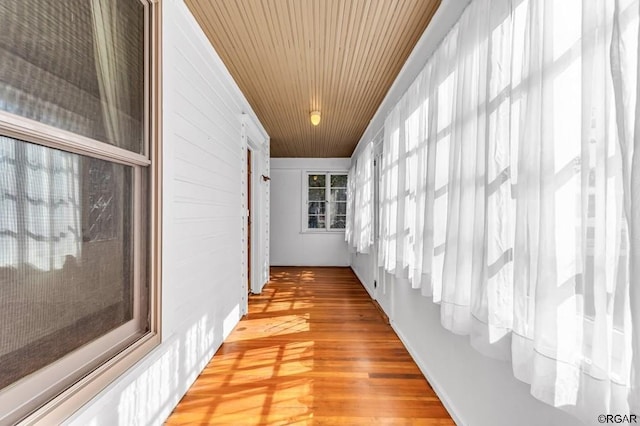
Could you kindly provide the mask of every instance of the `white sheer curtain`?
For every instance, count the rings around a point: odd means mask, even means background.
[[[136,2],[125,3],[125,7],[119,2],[111,0],[90,0],[91,7],[93,46],[103,119],[106,135],[106,142],[139,153],[144,153],[141,129],[142,112],[144,107],[142,103],[143,81],[136,78],[138,74],[132,73],[131,69],[139,65],[137,56],[140,40],[138,31],[125,31],[127,27],[135,28],[134,24],[125,20],[127,14],[135,15]],[[144,72],[140,69],[140,75]]]
[[[121,125],[123,121],[120,116],[122,108],[121,103],[125,100],[126,88],[123,77],[127,76],[118,70],[125,63],[121,56],[124,51],[119,45],[123,36],[117,31],[117,6],[116,2],[104,0],[91,0],[91,9],[93,22],[94,48],[94,53],[103,110],[103,114],[108,141],[116,145],[122,144],[125,139]]]
[[[373,143],[369,142],[364,149],[357,161],[356,172],[356,204],[358,207],[355,217],[355,227],[354,238],[356,251],[362,253],[368,253],[370,248],[373,244]]]
[[[613,80],[616,117],[616,134],[619,146],[615,146],[619,166],[622,170],[622,181],[616,189],[622,194],[624,210],[624,219],[620,226],[623,230],[622,243],[616,242],[623,246],[625,230],[629,232],[629,263],[630,267],[628,279],[629,293],[630,319],[626,314],[622,321],[618,320],[617,328],[632,335],[631,387],[628,399],[631,412],[640,412],[640,193],[640,106],[637,102],[638,81],[640,74],[638,63],[639,39],[638,24],[639,4],[638,0],[616,0],[614,13],[611,49],[611,65]],[[623,367],[622,374],[626,373],[625,363],[618,363]],[[628,278],[622,274],[619,280]],[[619,357],[626,361],[625,357]]]
[[[381,186],[379,264],[441,304],[442,326],[458,334],[469,334],[472,346],[491,356],[511,360],[515,377],[531,384],[531,393],[540,400],[567,409],[590,423],[601,413],[632,413],[640,410],[640,215],[640,149],[640,118],[636,107],[639,0],[474,0],[431,58],[425,68],[385,121]],[[361,209],[357,197],[352,212]]]
[[[370,248],[373,244],[373,177],[373,142],[367,143],[357,159],[355,164],[350,170],[348,175],[347,208],[347,225],[345,234],[345,238],[358,253],[368,253]],[[356,210],[354,206],[358,206]]]
[[[355,217],[354,213],[355,199],[355,184],[356,164],[354,163],[349,170],[347,176],[347,201],[346,212],[345,235],[345,240],[350,248],[354,246],[354,237]]]
[[[79,258],[81,254],[81,241],[80,183],[79,179],[80,158],[76,155],[0,136],[0,221],[0,268],[16,269],[27,268],[42,271],[50,271],[62,269],[70,258]]]

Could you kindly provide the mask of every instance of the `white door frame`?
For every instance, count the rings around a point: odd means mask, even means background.
[[[379,215],[380,209],[379,189],[380,183],[379,181],[382,157],[382,152],[378,153],[374,151],[373,166],[373,193],[373,242],[373,246],[371,252],[373,263],[373,277],[374,283],[373,296],[374,300],[377,300],[378,290],[381,284],[378,262],[379,230],[380,214]]]
[[[269,174],[268,166],[269,148],[269,138],[256,124],[248,114],[242,114],[242,195],[242,212],[243,246],[241,300],[241,315],[248,313],[248,292],[255,293],[260,293],[268,277],[268,269],[265,273],[265,268],[268,268],[266,253],[268,241],[266,230],[268,226],[268,192],[269,182],[268,178]],[[252,176],[251,189],[251,208],[252,212],[251,237],[251,269],[248,264],[248,253],[246,253],[248,220],[248,207],[246,202],[247,174],[247,150],[252,152],[251,159]],[[251,284],[251,289],[247,289],[249,280]],[[251,273],[250,281],[248,275],[250,269]]]

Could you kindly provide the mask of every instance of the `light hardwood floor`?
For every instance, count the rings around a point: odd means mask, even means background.
[[[224,424],[231,425],[273,424],[354,425],[384,424],[391,425],[455,425],[449,415],[390,326],[386,323],[351,270],[347,268],[299,268],[279,267],[271,269],[271,280],[265,287],[262,294],[250,297],[248,316],[240,322],[181,401],[167,421],[168,425]]]

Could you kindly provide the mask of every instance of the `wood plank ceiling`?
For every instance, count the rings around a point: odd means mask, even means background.
[[[441,0],[185,0],[187,4],[251,105],[270,136],[272,157],[349,157],[395,78],[438,7]],[[314,110],[321,111],[321,122],[316,128],[310,123],[309,113]]]

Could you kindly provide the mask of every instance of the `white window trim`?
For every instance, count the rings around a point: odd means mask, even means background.
[[[329,170],[324,169],[318,170],[307,169],[302,172],[301,217],[301,233],[306,234],[344,234],[346,229],[333,229],[326,227],[324,229],[312,228],[308,228],[308,208],[309,204],[308,193],[308,179],[309,175],[325,174],[327,177],[327,185],[325,186],[326,194],[326,198],[328,198],[328,194],[331,188],[329,184],[329,175],[348,175],[348,171],[343,169]],[[325,212],[327,218],[324,222],[328,225],[330,222],[329,209],[327,204]]]

